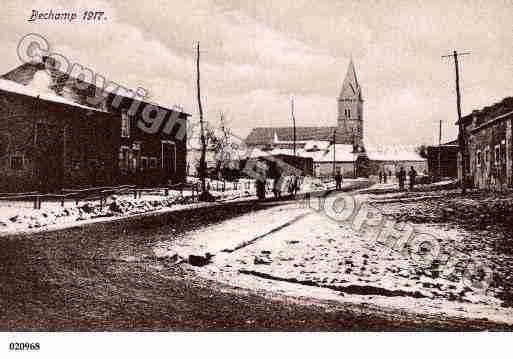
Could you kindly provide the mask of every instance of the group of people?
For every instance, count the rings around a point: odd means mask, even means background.
[[[276,174],[273,179],[273,185],[272,192],[273,190],[274,199],[279,200],[281,197],[282,190],[285,186],[289,194],[295,196],[300,186],[300,180],[298,176],[293,174],[284,178],[280,174]],[[265,200],[266,196],[266,187],[267,179],[265,176],[261,176],[256,179],[256,192],[258,200]]]
[[[387,183],[387,179],[392,176],[392,172],[389,168],[388,170],[379,171],[378,175],[379,179],[379,183]]]
[[[409,187],[411,191],[414,188],[417,175],[417,173],[413,166],[411,166],[407,174],[403,166],[400,170],[396,173],[396,177],[398,181],[400,190],[404,190],[407,175],[409,176]],[[392,171],[389,169],[383,169],[378,172],[379,183],[387,183],[388,178],[392,176]]]

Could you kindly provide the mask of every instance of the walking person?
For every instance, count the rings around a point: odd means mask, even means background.
[[[415,180],[417,175],[417,173],[413,166],[411,166],[409,173],[408,173],[410,181],[409,186],[410,190],[413,190],[415,184]]]
[[[383,173],[383,183],[385,183],[386,185],[387,181],[387,173],[385,170]]]
[[[335,176],[336,188],[337,191],[342,189],[343,177],[339,170]]]
[[[278,172],[277,172],[274,177],[273,184],[273,190],[274,198],[275,200],[279,200],[281,197],[281,185],[282,183],[281,178],[281,174]]]
[[[261,200],[265,200],[266,196],[266,190],[267,176],[267,172],[264,172],[257,176],[255,184],[256,188],[256,194],[258,199]]]
[[[382,171],[380,170],[378,174],[379,179],[379,183],[382,183],[383,175]]]
[[[288,185],[288,191],[290,195],[294,198],[295,198],[297,192],[297,188],[298,182],[296,174],[293,173],[289,178]]]
[[[406,177],[406,173],[404,169],[404,167],[401,167],[397,175],[399,183],[399,188],[401,191],[404,190],[405,179]]]

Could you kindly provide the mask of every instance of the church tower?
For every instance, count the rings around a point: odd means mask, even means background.
[[[358,82],[353,61],[351,58],[338,100],[338,128],[337,132],[341,134],[336,137],[339,137],[343,143],[351,144],[354,143],[359,146],[363,146],[363,100],[361,88]]]

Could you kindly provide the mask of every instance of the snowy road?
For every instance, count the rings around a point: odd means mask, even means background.
[[[191,254],[203,255],[207,252],[214,254],[211,264],[197,269],[202,275],[233,286],[257,290],[264,290],[297,296],[338,301],[342,303],[359,303],[410,311],[414,313],[473,319],[482,319],[513,324],[513,311],[503,307],[492,291],[481,293],[468,288],[462,278],[451,271],[447,272],[424,268],[402,253],[392,250],[377,240],[376,232],[355,230],[351,223],[339,223],[329,218],[323,213],[293,203],[249,214],[189,233],[177,243],[159,242],[154,249],[158,257],[173,254],[185,257]],[[423,231],[436,234],[441,238],[455,238],[462,234],[455,231],[448,233],[443,227],[429,226],[420,226]]]

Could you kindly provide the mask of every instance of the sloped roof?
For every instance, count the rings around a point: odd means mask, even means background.
[[[39,97],[40,99],[52,102],[57,103],[65,104],[71,106],[85,109],[93,111],[105,112],[100,109],[94,108],[79,104],[64,97],[56,95],[55,93],[49,92],[43,92],[29,86],[22,85],[18,83],[0,78],[0,90],[7,92],[25,95],[35,98]]]
[[[330,141],[324,141],[310,140],[308,141],[307,141],[303,148],[304,148],[305,151],[307,151],[326,150],[329,146],[330,145]]]
[[[239,154],[239,158],[243,159],[248,158],[254,158],[265,157],[270,155],[270,153],[268,152],[263,151],[257,148],[253,148],[247,151],[240,151]]]
[[[252,129],[245,142],[249,145],[254,145],[271,144],[275,142],[275,134],[279,141],[293,141],[293,127],[258,127]],[[323,127],[296,127],[296,141],[308,141],[312,140],[317,141],[332,141],[333,137],[333,132],[338,128],[334,126],[327,126]],[[336,142],[339,143],[347,141],[346,135],[339,130],[336,134]]]
[[[66,96],[70,103],[74,103],[78,105],[101,110],[105,110],[102,103],[94,104],[87,100],[88,96],[94,98],[96,91],[109,96],[118,96],[130,99],[135,97],[135,91],[117,83],[111,82],[116,85],[110,92],[108,86],[109,80],[105,79],[105,83],[95,84],[97,77],[93,79],[92,83],[85,81],[80,78],[76,78],[67,73],[60,71],[58,67],[51,65],[55,60],[52,58],[44,58],[45,63],[41,62],[33,63],[27,62],[3,75],[0,78],[24,85],[28,85],[33,81],[34,77],[38,72],[45,71],[50,75],[51,79],[49,90],[57,96],[62,97]],[[174,111],[183,113],[188,116],[191,115],[181,110],[171,108],[158,104],[152,102],[144,98],[141,102],[157,106],[170,111]],[[101,86],[107,86],[103,88]]]
[[[327,153],[327,150],[315,151],[306,151],[302,149],[298,151],[298,156],[307,158],[311,158],[314,162],[320,162],[325,154]]]
[[[318,162],[333,162],[333,156],[335,150],[335,162],[353,162],[357,159],[353,151],[353,146],[345,144],[337,144],[335,145],[330,145],[327,151],[322,151],[322,156],[313,161]]]
[[[281,154],[286,155],[290,155],[292,156],[294,151],[291,149],[284,149],[276,148],[269,152],[272,155],[279,155]],[[299,151],[296,151],[296,155],[299,155]]]
[[[378,161],[426,161],[426,159],[422,157],[417,153],[415,145],[397,145],[375,144],[365,143],[365,148],[367,157],[371,160]]]
[[[361,88],[358,82],[356,72],[352,58],[351,59],[347,71],[342,87],[341,91],[339,95],[339,99],[346,98],[357,98],[362,101],[362,93]]]

